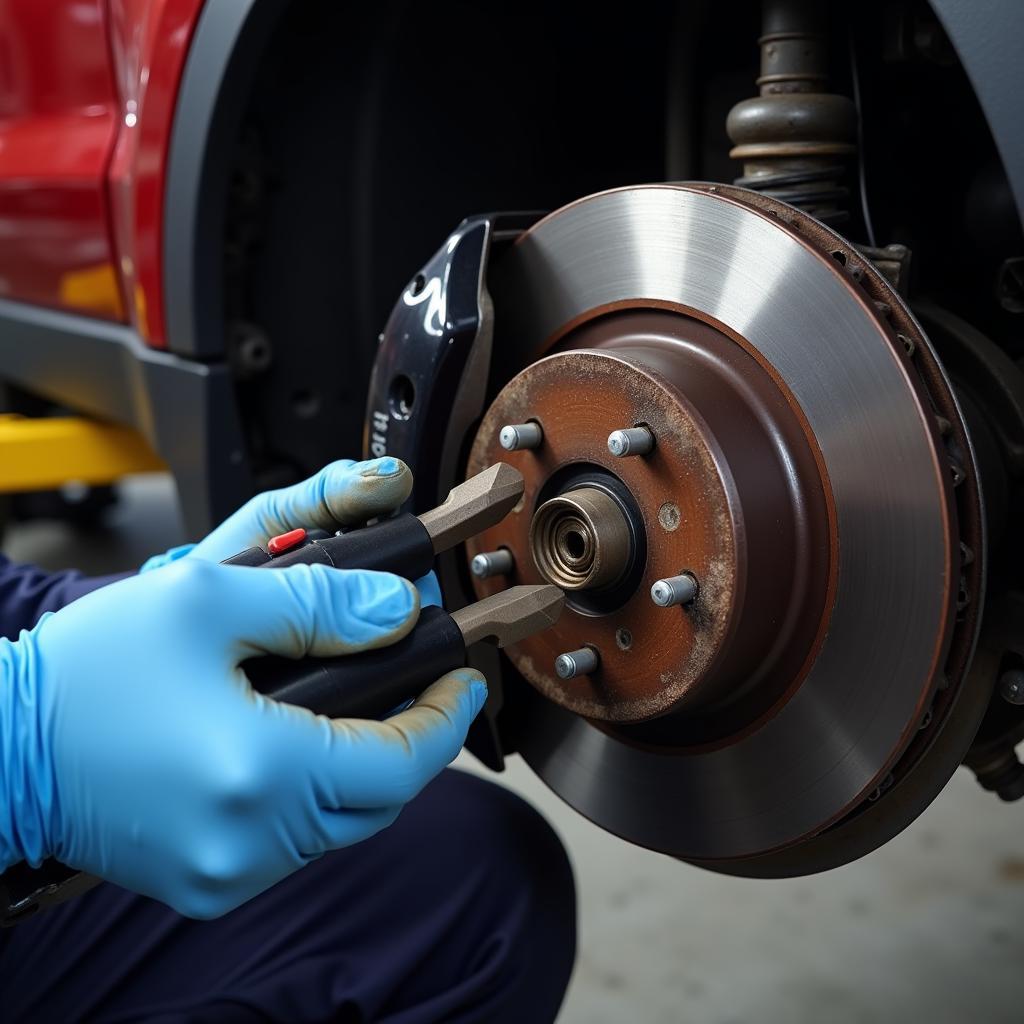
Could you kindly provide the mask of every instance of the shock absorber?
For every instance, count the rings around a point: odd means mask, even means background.
[[[763,0],[760,75],[756,81],[761,95],[737,103],[728,114],[726,129],[734,145],[729,156],[743,161],[743,175],[734,181],[737,185],[757,190],[798,207],[825,223],[839,224],[848,219],[848,190],[844,183],[847,161],[856,154],[857,122],[855,104],[845,96],[827,92],[827,38],[824,24],[828,6],[815,0]]]

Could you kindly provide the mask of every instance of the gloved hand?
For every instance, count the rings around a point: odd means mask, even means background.
[[[271,537],[299,527],[334,530],[341,526],[356,525],[376,517],[389,514],[404,503],[411,493],[414,480],[408,466],[399,459],[386,457],[360,462],[342,460],[329,464],[317,474],[296,485],[262,493],[252,498],[199,543],[182,545],[149,559],[139,571],[146,572],[185,557],[219,562],[253,545],[264,546]],[[435,576],[431,574],[417,582],[423,606],[441,604],[441,593]]]
[[[390,644],[407,633],[417,618],[418,596],[412,585],[390,574],[335,570],[317,565],[267,571],[186,558],[161,570],[112,584],[44,618],[15,642],[0,640],[0,869],[23,859],[34,865],[47,856],[166,902],[184,914],[204,918],[224,913],[326,851],[361,841],[393,822],[403,804],[456,756],[487,692],[482,677],[468,669],[448,675],[428,689],[413,706],[384,722],[327,719],[253,693],[238,663],[259,653],[326,656]],[[238,533],[224,543],[233,550],[251,539]],[[277,529],[279,520],[266,519],[257,527],[262,533]]]

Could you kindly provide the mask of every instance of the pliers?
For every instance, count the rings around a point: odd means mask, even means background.
[[[424,608],[414,629],[403,639],[388,647],[340,657],[292,659],[272,655],[248,660],[242,665],[256,691],[331,717],[381,718],[403,704],[439,677],[466,664],[468,646],[485,639],[504,647],[555,624],[564,606],[564,592],[552,585],[515,586],[450,614],[437,607]],[[297,529],[269,540],[266,547],[252,547],[228,559],[226,563],[274,569],[299,564],[324,564],[343,569],[368,569],[391,572],[415,581],[430,571],[435,555],[500,522],[523,496],[524,478],[510,466],[500,462],[453,489],[443,504],[417,517],[406,512],[370,525],[333,534]]]
[[[268,696],[333,717],[382,718],[421,692],[439,676],[466,664],[468,645],[490,639],[502,647],[555,624],[564,604],[564,594],[555,586],[517,586],[449,614],[437,607],[424,608],[413,631],[392,646],[341,657],[292,659],[270,656],[250,659],[242,664],[256,690]],[[266,548],[256,546],[227,559],[226,563],[275,568],[303,563],[390,571],[414,581],[429,572],[436,554],[499,522],[522,498],[523,477],[509,465],[500,463],[453,489],[445,503],[418,517],[404,513],[371,525],[337,533],[298,529],[268,540]],[[42,907],[61,902],[91,888],[98,880],[50,859],[38,870],[19,863],[0,875],[0,926],[12,925]]]

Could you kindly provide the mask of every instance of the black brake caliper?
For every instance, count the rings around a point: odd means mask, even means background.
[[[370,382],[364,437],[365,457],[396,456],[411,465],[416,481],[407,509],[419,513],[437,505],[461,479],[468,440],[486,408],[493,339],[493,308],[486,284],[491,254],[514,240],[541,216],[537,213],[502,213],[467,218],[409,284],[392,311],[381,339]],[[487,765],[500,770],[503,761],[495,720],[502,703],[499,654],[481,645],[471,653],[471,663],[487,674],[491,696],[484,714],[475,723],[466,746]],[[447,552],[438,558],[438,573],[448,609],[461,607],[473,600],[464,564],[456,552]]]

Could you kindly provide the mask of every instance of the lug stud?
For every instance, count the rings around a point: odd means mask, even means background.
[[[694,600],[698,592],[698,583],[690,573],[685,573],[680,575],[658,580],[652,585],[650,593],[653,603],[660,607],[669,607],[688,604]]]
[[[643,455],[649,454],[655,448],[655,439],[653,434],[647,427],[637,427],[615,430],[609,436],[607,442],[608,449],[613,456],[620,457]]]
[[[479,579],[485,579],[497,576],[507,575],[512,571],[514,564],[514,559],[509,549],[501,548],[494,551],[480,553],[474,556],[470,566],[472,574]]]
[[[532,420],[522,424],[510,424],[502,427],[499,434],[499,441],[503,449],[508,451],[529,450],[535,449],[540,446],[543,441],[543,431],[540,425]]]
[[[596,648],[584,647],[577,650],[559,655],[555,660],[555,670],[559,678],[566,680],[593,673],[598,668],[600,661]]]

